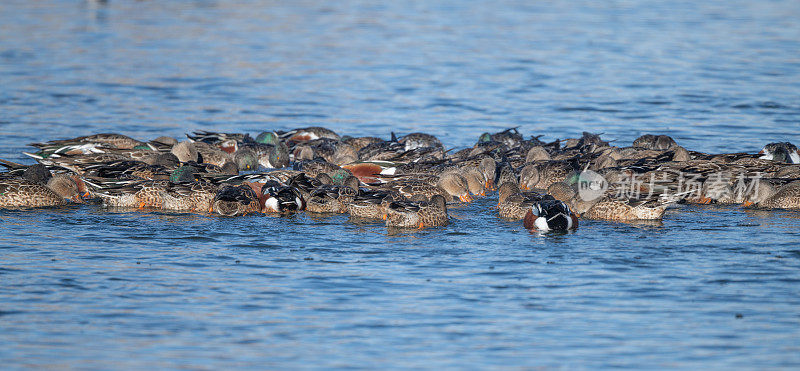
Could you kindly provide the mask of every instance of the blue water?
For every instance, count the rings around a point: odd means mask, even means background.
[[[584,222],[577,231],[564,235],[531,235],[520,224],[497,219],[494,195],[451,210],[451,226],[417,232],[391,232],[379,224],[356,224],[344,216],[313,216],[221,218],[181,214],[107,212],[96,205],[34,211],[0,211],[0,357],[3,367],[92,368],[465,368],[800,368],[800,237],[798,213],[745,211],[736,207],[696,206],[669,209],[661,225]],[[543,135],[543,141],[578,136],[586,129],[624,146],[643,133],[667,133],[688,149],[717,152],[758,151],[763,144],[776,140],[800,142],[800,1],[688,1],[412,2],[377,4],[371,2],[63,1],[9,1],[0,5],[0,158],[31,163],[20,154],[30,142],[113,131],[145,139],[202,129],[243,132],[321,125],[343,134],[389,137],[389,132],[425,131],[439,136],[448,148],[471,146],[480,133],[518,125],[525,135]]]

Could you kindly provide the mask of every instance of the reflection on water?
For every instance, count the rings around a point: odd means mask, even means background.
[[[800,364],[797,350],[800,258],[797,212],[698,206],[669,209],[662,224],[583,222],[578,230],[565,234],[530,234],[521,224],[496,218],[492,196],[452,210],[451,226],[400,232],[340,215],[229,218],[105,209],[92,205],[33,211],[0,211],[0,358],[7,367],[88,368],[280,368],[319,367],[488,368],[502,366],[588,368],[608,367],[663,368],[797,368]],[[689,150],[754,152],[773,140],[800,142],[799,6],[795,1],[626,2],[548,1],[373,3],[342,2],[76,1],[44,2],[11,1],[0,6],[0,106],[0,158],[31,163],[20,154],[26,143],[103,132],[117,132],[141,138],[182,135],[194,129],[248,132],[322,124],[342,134],[381,136],[422,130],[439,136],[448,148],[470,146],[482,132],[513,127],[547,141],[593,131],[624,146],[643,133],[668,133]]]

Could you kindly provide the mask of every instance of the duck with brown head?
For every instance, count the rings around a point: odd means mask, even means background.
[[[57,174],[49,179],[46,184],[37,181],[33,181],[20,177],[11,177],[0,180],[0,208],[28,208],[58,206],[64,205],[70,202],[83,203],[82,197],[87,193],[84,182],[77,175]]]
[[[499,216],[506,219],[520,220],[524,218],[527,213],[535,203],[553,197],[533,192],[522,192],[519,188],[516,183],[510,182],[505,182],[498,188],[499,198],[497,207]]]
[[[771,209],[800,209],[800,180],[793,181],[785,184],[778,183],[774,184],[766,180],[756,180],[757,184],[752,188],[750,193],[745,195],[744,206],[749,207],[755,206],[755,207]]]

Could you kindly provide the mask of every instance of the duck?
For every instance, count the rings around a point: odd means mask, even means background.
[[[57,174],[49,178],[46,183],[33,180],[29,177],[7,176],[0,177],[0,208],[5,209],[33,208],[59,206],[63,206],[71,202],[84,203],[82,198],[86,193],[85,183],[77,175]]]
[[[333,179],[335,174],[337,178],[341,177],[343,179],[352,174],[349,170],[343,169],[339,166],[328,162],[320,158],[308,161],[296,162],[294,165],[295,170],[303,171],[309,177],[316,178],[321,174],[326,174]]]
[[[684,197],[682,194],[658,194],[652,191],[652,194],[642,193],[640,199],[619,199],[618,190],[612,188],[608,189],[601,185],[596,188],[588,188],[577,191],[575,189],[597,183],[586,183],[598,180],[582,172],[569,177],[566,181],[554,183],[547,188],[547,192],[557,199],[565,202],[576,215],[584,219],[606,220],[613,221],[658,220],[663,218],[666,208]],[[608,172],[603,180],[615,179],[616,175]]]
[[[353,201],[358,192],[358,188],[354,188],[349,186],[323,184],[310,192],[310,196],[306,201],[306,205],[305,210],[309,212],[320,213],[338,213],[340,214],[347,213],[349,204]]]
[[[796,146],[789,142],[778,142],[765,145],[759,153],[761,159],[796,164],[800,164],[800,152]]]
[[[518,132],[518,126],[513,128],[509,128],[499,132],[491,134],[487,132],[482,134],[479,138],[478,142],[485,142],[494,141],[502,143],[509,148],[514,148],[522,146],[525,141],[524,137]]]
[[[161,193],[162,202],[160,208],[164,210],[201,213],[213,212],[213,204],[220,188],[210,182],[194,181],[189,182],[179,182],[181,183],[170,182]]]
[[[338,184],[329,176],[324,173],[319,175],[316,179],[307,177],[303,172],[302,174],[292,179],[288,184],[298,189],[306,203],[305,210],[312,212],[323,213],[346,213],[348,204],[352,202],[359,192],[360,181],[354,176],[349,176],[342,182]]]
[[[542,161],[549,161],[553,159],[550,154],[545,147],[541,146],[535,146],[529,149],[526,154],[525,161],[527,163]]]
[[[446,196],[449,200],[458,199],[459,201],[469,203],[474,199],[470,195],[469,184],[466,178],[457,172],[451,171],[443,173],[438,176],[429,178],[429,183],[435,184],[446,192],[449,197]]]
[[[163,196],[170,183],[168,180],[151,180],[149,181],[121,181],[114,184],[105,184],[101,185],[90,183],[95,189],[90,191],[92,196],[100,199],[104,206],[113,208],[160,209],[163,203]]]
[[[794,180],[782,185],[778,184],[774,186],[772,183],[762,179],[757,181],[756,185],[747,195],[746,200],[743,205],[745,207],[754,207],[772,209],[800,209],[800,180]]]
[[[471,175],[483,185],[484,193],[488,190],[494,190],[494,182],[497,172],[497,162],[490,156],[483,155],[471,158],[456,163],[456,167],[460,168],[461,173],[464,177]]]
[[[575,171],[573,165],[566,161],[554,160],[549,161],[544,161],[536,163],[531,163],[523,167],[519,173],[519,185],[521,190],[538,189],[545,189],[555,182],[564,181],[569,175]]]
[[[296,188],[290,185],[285,185],[273,180],[271,180],[262,185],[260,190],[262,202],[262,212],[267,213],[279,213],[283,214],[293,212],[305,210],[307,204],[300,191]]]
[[[276,132],[272,131],[265,131],[258,134],[255,139],[256,143],[272,145],[274,146],[282,142],[279,136]]]
[[[0,177],[4,179],[16,177],[21,177],[24,179],[35,182],[46,184],[52,177],[51,169],[58,172],[66,169],[55,166],[47,166],[39,163],[31,165],[26,165],[2,159],[0,159],[0,165],[8,169],[8,171],[4,173],[0,173]]]
[[[641,136],[633,141],[633,147],[637,147],[652,150],[665,150],[672,149],[678,147],[678,145],[672,137],[665,135],[658,135],[646,134]]]
[[[326,161],[333,163],[333,158],[336,153],[338,147],[349,147],[338,140],[329,138],[320,138],[296,143],[294,142],[288,142],[291,146],[292,155],[296,161],[320,158]]]
[[[255,151],[249,147],[244,147],[231,153],[225,151],[211,144],[204,142],[195,142],[194,146],[198,154],[198,162],[207,163],[222,167],[225,167],[227,163],[234,163],[239,171],[254,170],[258,168],[258,157]]]
[[[378,142],[372,142],[364,146],[358,150],[357,157],[362,161],[394,161],[401,154],[405,152],[405,145],[398,142],[394,136],[392,140],[386,141],[382,140]]]
[[[493,184],[501,185],[507,182],[515,183],[518,187],[518,182],[519,176],[516,170],[513,165],[508,162],[503,161],[497,165],[496,178]]]
[[[351,217],[363,219],[368,219],[381,220],[385,219],[386,213],[386,208],[391,202],[404,201],[407,199],[398,193],[387,190],[382,190],[360,189],[358,193],[347,206],[347,211]]]
[[[341,139],[344,143],[349,145],[357,152],[369,145],[375,143],[383,142],[383,139],[368,136],[358,137],[343,136]]]
[[[231,187],[246,186],[251,188],[260,203],[259,211],[263,213],[282,213],[303,210],[305,203],[305,197],[302,191],[299,178],[307,179],[305,173],[287,170],[281,170],[265,173],[253,173],[230,176],[203,176],[202,180],[207,180],[219,187]],[[308,185],[309,189],[322,183],[316,182],[315,185]],[[234,191],[242,193],[250,193],[243,191]],[[227,192],[234,192],[233,189]]]
[[[428,174],[403,174],[391,176],[382,175],[379,179],[387,187],[393,187],[401,185],[424,183],[433,187],[438,187],[438,189],[430,188],[431,193],[419,190],[416,192],[424,195],[428,199],[432,193],[438,193],[445,197],[448,203],[456,199],[462,202],[471,202],[473,199],[470,195],[469,181],[456,170],[451,170],[438,175]],[[408,198],[414,197],[414,191],[409,192],[398,190]]]
[[[662,220],[668,204],[651,200],[647,201],[641,201],[625,202],[620,200],[602,199],[596,202],[584,212],[580,214],[582,218],[589,219],[626,222],[640,220]]]
[[[277,133],[282,140],[288,141],[296,143],[306,142],[322,138],[334,139],[335,140],[340,140],[340,136],[332,130],[321,127],[308,127],[304,128],[298,128],[283,132],[279,131]]]
[[[99,143],[80,143],[48,146],[47,144],[34,143],[30,146],[40,146],[36,152],[32,153],[24,151],[22,152],[23,154],[36,159],[57,158],[64,156],[77,156],[111,152],[117,148],[109,144]]]
[[[386,208],[386,227],[413,228],[422,229],[426,227],[446,226],[449,222],[445,197],[439,195],[435,195],[428,201],[397,201],[389,203]]]
[[[33,158],[39,163],[50,166],[58,166],[72,170],[80,173],[86,166],[101,164],[110,162],[130,160],[130,158],[122,154],[110,153],[99,153],[71,155],[66,155],[55,157],[48,157],[48,158],[25,152],[22,153]]]
[[[89,165],[84,168],[83,176],[90,178],[104,178],[119,179],[160,180],[169,179],[171,175],[172,171],[164,165],[150,165],[143,162],[131,160],[119,160]]]
[[[119,149],[133,149],[137,147],[147,147],[147,143],[137,140],[125,135],[114,133],[102,133],[100,134],[96,134],[61,140],[56,140],[40,143],[32,143],[28,145],[41,149],[39,150],[51,149],[61,147],[88,144],[102,144]]]
[[[526,229],[544,232],[553,231],[566,231],[578,228],[578,217],[572,212],[567,204],[561,201],[553,199],[544,199],[534,203],[525,214],[523,221],[523,225]]]
[[[187,138],[194,142],[202,142],[217,145],[228,142],[234,142],[238,144],[254,142],[254,141],[250,135],[246,133],[227,133],[201,130],[197,130],[189,134],[185,134]],[[228,145],[233,145],[232,143]]]
[[[266,169],[274,169],[287,167],[290,163],[290,155],[288,147],[283,142],[279,142],[275,145],[259,143],[255,143],[242,145],[235,154],[249,149],[255,155],[258,165]]]
[[[407,199],[410,200],[415,198],[428,200],[435,195],[439,195],[443,197],[450,196],[446,191],[437,185],[433,185],[425,181],[411,178],[413,179],[400,179],[386,183],[377,188],[398,193]]]
[[[221,187],[217,192],[212,200],[209,211],[222,216],[241,216],[261,212],[263,207],[263,201],[252,187],[248,184],[241,184],[239,185],[226,185]]]
[[[170,153],[177,157],[180,162],[198,162],[199,158],[199,154],[196,147],[194,143],[189,141],[182,141],[177,143],[170,148]]]
[[[357,157],[362,161],[392,161],[406,163],[438,161],[444,160],[445,154],[444,148],[440,146],[423,146],[419,140],[410,140],[401,144],[393,134],[392,140],[372,143],[365,146],[357,151]]]
[[[375,184],[385,182],[380,176],[392,176],[398,174],[398,168],[401,164],[391,161],[380,161],[375,160],[371,161],[356,161],[340,166],[349,171],[361,181],[366,184]]]
[[[35,158],[43,158],[67,156],[84,155],[98,153],[104,153],[114,148],[113,146],[102,143],[81,143],[49,146],[42,143],[32,143],[31,146],[40,146],[35,153],[23,152],[27,156]]]
[[[522,220],[534,204],[545,199],[552,199],[553,197],[549,195],[545,195],[534,192],[522,192],[515,182],[504,182],[498,189],[498,195],[499,193],[497,208],[500,217],[513,220]]]
[[[410,151],[416,149],[430,147],[438,148],[443,150],[443,145],[439,139],[432,135],[424,133],[415,132],[406,135],[398,139],[396,141],[404,146],[405,151]],[[392,137],[394,138],[396,134],[392,133]]]

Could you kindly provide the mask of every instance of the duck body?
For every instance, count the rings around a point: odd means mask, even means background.
[[[553,199],[553,196],[545,195],[535,192],[521,192],[515,182],[504,182],[498,190],[499,194],[499,198],[497,207],[499,216],[506,219],[516,220],[520,220],[524,219],[526,215],[534,204],[545,199]]]
[[[532,163],[528,164],[520,170],[519,176],[520,178],[519,182],[521,190],[534,189],[545,189],[554,183],[565,180],[569,174],[576,170],[569,162],[561,160],[551,160],[537,163]]]
[[[405,201],[404,197],[397,193],[386,190],[364,190],[362,189],[347,206],[348,213],[353,217],[367,219],[374,219],[381,220],[385,218],[386,214],[386,208],[391,202],[398,201]]]
[[[221,187],[212,200],[210,211],[222,216],[241,216],[260,212],[262,208],[261,201],[258,194],[254,191],[252,187],[246,184],[235,185],[237,186],[228,185]]]
[[[292,186],[286,185],[273,181],[269,181],[262,186],[261,191],[261,196],[263,205],[262,210],[265,213],[286,213],[305,210],[306,202],[298,189]]]
[[[90,143],[105,144],[114,148],[123,149],[132,149],[138,146],[145,145],[145,143],[121,134],[109,133],[103,133],[62,140],[57,140],[41,143],[34,143],[29,145],[42,149],[47,148],[68,146],[71,145],[77,145]]]
[[[425,227],[431,227],[444,226],[449,223],[447,212],[446,201],[441,195],[436,195],[429,201],[423,201],[417,202],[407,201],[391,202],[386,208],[386,227],[413,228],[421,229]]]
[[[218,187],[209,182],[190,182],[188,183],[170,183],[168,187],[162,192],[162,203],[161,208],[165,210],[204,213],[211,211],[213,203],[218,191]]]
[[[384,184],[379,188],[389,191],[396,192],[409,200],[418,200],[423,199],[428,200],[437,195],[448,198],[452,197],[445,190],[437,185],[433,185],[421,180],[411,179],[401,179]]]
[[[311,192],[309,197],[306,202],[306,211],[320,213],[346,213],[348,210],[348,204],[353,201],[358,191],[346,186],[336,185],[328,185],[327,184],[319,187]]]
[[[10,209],[48,207],[65,205],[70,203],[70,199],[77,202],[81,202],[78,189],[80,185],[71,179],[51,178],[47,184],[33,181],[18,177],[9,177],[11,178],[0,179],[0,208]],[[56,185],[63,181],[66,185],[64,190],[59,190]],[[74,187],[72,194],[68,187]],[[68,182],[74,184],[69,186]]]
[[[605,199],[596,203],[588,209],[585,213],[581,214],[582,218],[599,220],[618,221],[627,222],[625,221],[648,220],[662,220],[667,204],[654,205],[645,203],[637,204],[633,204],[621,201]]]
[[[758,207],[767,208],[790,209],[800,209],[800,181],[794,181],[780,187],[770,195],[756,204]]]
[[[544,232],[551,231],[566,231],[578,228],[578,221],[577,217],[564,202],[553,199],[545,199],[535,203],[528,211],[523,220],[524,227],[529,230],[535,230]]]
[[[302,142],[306,142],[323,138],[339,140],[340,136],[333,131],[329,129],[321,127],[309,127],[294,129],[284,132],[277,132],[278,136],[283,140],[297,143]]]
[[[163,195],[169,186],[169,181],[163,180],[126,182],[121,185],[107,188],[102,188],[92,192],[92,194],[102,200],[103,205],[107,207],[132,208],[144,209],[145,208],[151,208],[160,209],[163,203]]]

